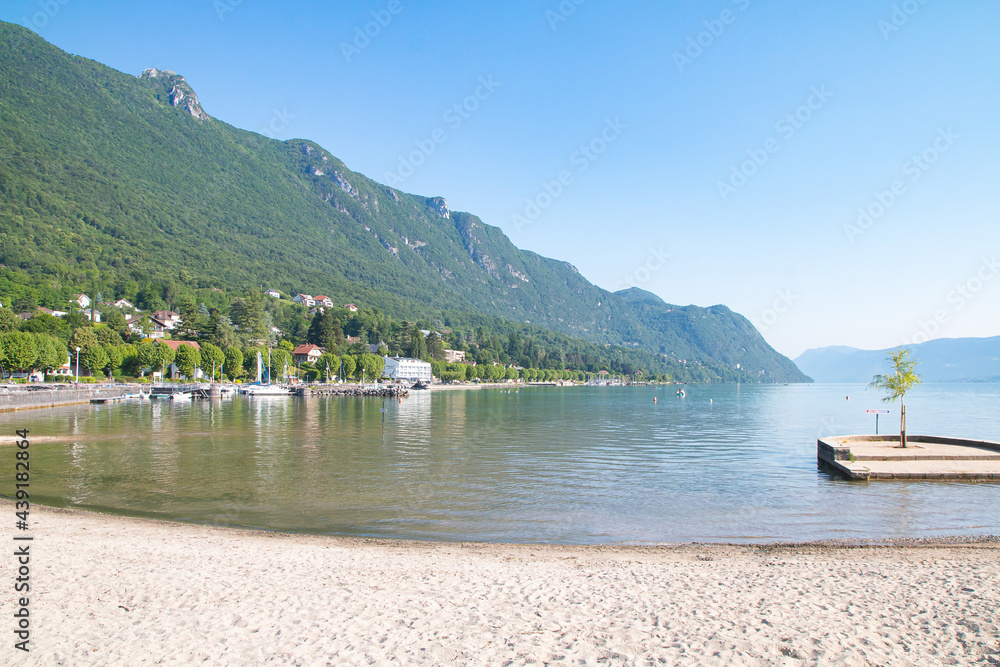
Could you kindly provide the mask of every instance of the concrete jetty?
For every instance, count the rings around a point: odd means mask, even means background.
[[[820,463],[851,480],[1000,480],[1000,442],[933,436],[907,435],[907,448],[899,447],[899,436],[847,435],[821,438],[817,440],[817,457]]]
[[[40,385],[14,389],[5,389],[0,392],[0,412],[37,408],[44,408],[87,403],[119,398],[137,389],[123,386],[80,385],[76,387],[63,385],[50,386]]]

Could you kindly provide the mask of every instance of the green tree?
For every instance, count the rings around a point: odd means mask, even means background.
[[[272,382],[278,381],[283,379],[286,372],[290,373],[294,363],[291,353],[285,349],[280,348],[270,350],[270,364],[269,369]],[[267,361],[267,356],[265,352],[264,356],[265,364]]]
[[[77,348],[83,349],[96,344],[101,344],[92,326],[78,327],[72,334],[69,341],[69,347],[74,350]]]
[[[18,329],[21,322],[12,308],[8,307],[6,308],[0,308],[0,333],[10,332]]]
[[[225,348],[225,366],[226,374],[232,379],[237,379],[244,376],[245,372],[243,367],[244,357],[242,352],[239,347],[235,345]]]
[[[408,355],[413,358],[418,359],[423,359],[428,356],[426,340],[418,327],[414,325],[411,330],[409,340],[409,346]]]
[[[453,382],[460,381],[465,379],[465,374],[464,370],[444,370],[440,376],[442,381],[447,382]]]
[[[381,377],[384,369],[384,358],[370,353],[363,353],[358,359],[358,365],[364,372],[364,377],[368,380],[373,380]]]
[[[315,367],[319,373],[319,377],[326,381],[337,376],[339,369],[340,360],[338,356],[329,352],[325,352],[315,361]]]
[[[353,377],[356,369],[355,358],[349,355],[343,355],[340,359],[343,376],[345,378]]]
[[[80,353],[80,363],[89,370],[95,376],[104,369],[109,363],[109,359],[103,346],[98,343],[90,343],[87,347],[82,349]]]
[[[308,332],[311,326],[310,320],[300,315],[296,315],[288,324],[288,335],[291,341],[296,345],[304,344],[307,342]]]
[[[199,351],[195,347],[185,344],[181,344],[177,348],[174,362],[182,375],[188,378],[194,378],[195,370],[201,363],[201,356]]]
[[[133,373],[141,375],[147,369],[155,369],[159,364],[158,345],[150,341],[146,341],[135,346],[135,354],[133,364]]]
[[[135,345],[130,344],[126,344],[118,347],[122,357],[122,360],[120,366],[122,369],[131,374],[136,364],[137,350]]]
[[[334,322],[332,313],[328,308],[322,313],[317,313],[313,318],[310,324],[306,337],[306,342],[331,349],[333,348],[328,345],[333,336],[333,326]]]
[[[426,352],[429,357],[434,360],[444,360],[444,345],[438,333],[431,331],[426,338]]]
[[[201,351],[201,364],[202,368],[212,374],[212,378],[215,379],[217,374],[221,372],[222,367],[226,359],[225,354],[219,347],[209,342],[205,342],[200,345]],[[243,363],[241,358],[240,363]]]
[[[104,318],[104,323],[109,327],[117,332],[123,339],[129,334],[126,319],[123,313],[117,308],[111,307]]]
[[[222,349],[228,349],[234,347],[238,344],[238,338],[230,318],[216,310],[211,312],[207,326],[208,335],[211,342]]]
[[[901,405],[900,447],[906,448],[906,413],[904,399],[906,394],[913,386],[922,384],[921,377],[913,371],[919,362],[910,359],[910,349],[902,347],[888,353],[887,358],[891,366],[892,373],[887,375],[879,374],[875,375],[868,387],[882,390],[886,394],[881,401],[887,403],[899,400]]]
[[[178,333],[190,339],[196,338],[200,332],[207,324],[203,319],[199,309],[194,300],[189,297],[182,302],[179,308],[179,313],[181,320]]]
[[[266,315],[262,298],[259,292],[251,292],[247,296],[234,299],[231,308],[231,316],[233,324],[238,328],[240,336],[252,343],[266,341],[269,337]]]
[[[157,342],[154,346],[155,351],[154,362],[151,368],[159,367],[162,374],[165,376],[167,367],[175,361],[176,354],[173,348],[168,345]]]
[[[29,319],[21,323],[20,330],[28,332],[49,334],[60,338],[65,341],[69,336],[69,327],[65,320],[54,316],[39,312]],[[0,313],[9,312],[9,309],[0,309]]]
[[[67,362],[67,349],[65,343],[56,337],[45,334],[36,334],[36,340],[38,351],[38,358],[35,365],[39,370],[50,371],[61,366]]]
[[[34,334],[17,331],[0,334],[0,343],[3,347],[3,355],[9,370],[28,371],[33,369],[38,359],[38,345]]]
[[[124,361],[124,345],[104,345],[103,348],[108,359],[108,363],[103,369],[114,375],[116,371],[120,370]]]
[[[119,333],[114,329],[108,326],[102,325],[97,326],[92,329],[97,338],[97,341],[102,345],[106,347],[111,346],[119,346],[124,344],[124,341]]]

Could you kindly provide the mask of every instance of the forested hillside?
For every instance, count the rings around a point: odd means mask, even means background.
[[[161,301],[175,308],[182,297],[231,302],[237,293],[266,286],[289,292],[324,293],[338,303],[355,302],[399,320],[444,320],[552,331],[597,345],[619,345],[646,352],[645,359],[712,367],[713,378],[795,382],[806,379],[788,360],[769,347],[746,320],[723,307],[679,309],[610,293],[588,282],[570,264],[517,249],[501,231],[469,213],[449,211],[445,198],[411,195],[380,184],[352,171],[323,147],[306,140],[277,141],[232,127],[206,113],[210,107],[174,72],[149,70],[138,77],[65,53],[20,26],[0,22],[0,286],[0,300],[27,299],[58,310],[74,290]]]

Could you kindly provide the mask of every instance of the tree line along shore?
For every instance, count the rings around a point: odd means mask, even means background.
[[[123,308],[94,295],[85,308],[70,306],[66,314],[40,307],[32,298],[0,299],[7,307],[0,308],[0,363],[4,377],[94,381],[108,379],[145,381],[168,378],[243,381],[256,379],[257,353],[261,353],[271,379],[290,375],[306,381],[381,377],[385,356],[405,356],[430,362],[435,377],[445,382],[522,380],[535,381],[585,380],[598,374],[656,381],[712,381],[695,373],[655,373],[627,358],[627,350],[593,345],[552,332],[504,331],[492,326],[437,319],[409,321],[393,319],[377,309],[306,306],[251,290],[227,302],[210,305],[189,295],[180,301],[169,328],[161,327],[149,309],[168,306],[157,292],[132,295],[146,310],[136,305]],[[302,345],[316,346],[321,353],[305,359],[292,353]]]

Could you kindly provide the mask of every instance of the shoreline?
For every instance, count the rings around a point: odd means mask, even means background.
[[[1000,535],[955,534],[927,537],[837,538],[810,540],[781,540],[730,542],[725,541],[576,543],[572,542],[513,542],[408,538],[291,531],[180,519],[170,519],[89,509],[70,506],[65,507],[32,503],[31,511],[72,516],[98,517],[111,521],[146,523],[163,527],[196,527],[231,532],[241,537],[278,537],[292,539],[311,539],[342,543],[336,546],[347,547],[360,545],[386,547],[429,547],[435,545],[469,548],[478,547],[515,550],[528,548],[534,550],[593,550],[597,552],[640,552],[661,550],[676,551],[692,548],[701,551],[708,549],[729,549],[754,551],[809,550],[815,551],[836,550],[965,547],[996,549],[1000,559]],[[0,512],[13,512],[14,500],[10,497],[0,495]]]
[[[165,661],[223,664],[355,664],[396,660],[404,664],[474,664],[530,661],[694,664],[784,664],[789,658],[832,664],[915,664],[984,661],[1000,658],[1000,621],[994,607],[1000,573],[1000,539],[960,537],[851,543],[828,542],[756,544],[570,545],[439,542],[279,533],[103,514],[83,510],[35,506],[31,514],[31,654],[23,654],[8,643],[0,651],[6,664],[129,664]],[[13,501],[2,499],[0,506],[13,519]]]

